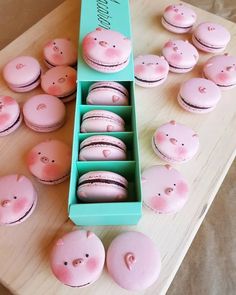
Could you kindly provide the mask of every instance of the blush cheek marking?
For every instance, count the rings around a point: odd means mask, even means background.
[[[166,137],[164,133],[163,132],[159,132],[155,135],[157,136],[155,137],[158,143],[162,143],[166,141]]]
[[[55,53],[54,55],[53,53],[51,57],[53,61],[57,63],[58,62],[62,62],[64,60],[64,56],[60,54]]]
[[[60,171],[61,173],[60,169],[61,170],[59,166],[55,164],[49,164],[45,165],[45,166],[42,171],[42,177],[45,179],[52,179],[59,178],[60,176]]]
[[[105,51],[105,55],[109,58],[113,58],[122,56],[121,55],[121,50],[114,48],[109,48]]]
[[[67,80],[68,84],[72,86],[75,86],[76,84],[76,77],[74,76],[69,76]]]
[[[174,20],[180,22],[184,20],[184,16],[180,14],[178,14],[174,16]]]
[[[182,60],[182,58],[180,54],[175,53],[170,56],[170,60],[173,62],[178,63]]]
[[[83,47],[84,49],[89,51],[95,47],[96,46],[96,42],[93,38],[89,37],[88,37],[84,39],[83,43]]]
[[[21,198],[18,200],[16,200],[13,206],[13,212],[16,213],[20,213],[26,206],[28,202],[29,201],[25,198]]]
[[[15,104],[15,102],[12,98],[8,96],[4,96],[3,99],[4,104],[6,105],[10,105]]]
[[[135,68],[135,74],[139,74],[145,72],[146,68],[144,65],[140,64],[141,65],[136,65]]]
[[[0,124],[4,125],[5,124],[7,123],[10,118],[10,115],[8,114],[0,114]]]
[[[165,199],[161,197],[152,197],[151,201],[151,205],[155,210],[160,211],[165,211],[167,207],[167,204]]]
[[[165,67],[160,65],[161,66],[157,66],[155,70],[156,73],[158,73],[162,74],[166,72],[166,68]]]
[[[97,269],[98,263],[97,259],[95,258],[91,258],[87,261],[86,266],[89,271],[89,272],[93,272]]]
[[[62,90],[60,86],[56,85],[51,85],[53,86],[49,86],[47,89],[48,94],[54,95],[56,96],[61,94],[62,92]]]
[[[188,191],[188,187],[186,183],[185,182],[182,182],[178,183],[176,188],[177,192],[180,197],[185,197],[185,195],[186,195]]]
[[[62,266],[58,266],[54,271],[55,274],[58,279],[64,283],[70,283],[72,279],[72,277],[70,272],[66,267]]]
[[[38,157],[36,152],[30,152],[27,158],[27,164],[28,166],[32,166],[38,161]]]
[[[229,75],[226,73],[219,73],[217,76],[217,80],[221,82],[225,82],[229,79]]]

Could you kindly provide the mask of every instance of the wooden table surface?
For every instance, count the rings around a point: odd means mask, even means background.
[[[142,218],[139,224],[133,227],[90,227],[102,240],[106,248],[114,237],[121,232],[129,230],[139,230],[149,235],[156,243],[160,249],[162,260],[162,268],[160,276],[156,283],[144,292],[138,294],[164,294],[167,290],[211,204],[235,156],[236,138],[235,134],[236,118],[236,90],[230,90],[223,93],[222,99],[214,112],[206,115],[195,115],[185,112],[178,106],[176,98],[180,83],[188,78],[200,76],[203,63],[211,55],[200,53],[200,61],[193,71],[187,74],[170,74],[165,84],[157,88],[149,89],[136,88],[137,109],[139,132],[141,162],[142,168],[163,163],[155,156],[150,144],[152,135],[155,129],[162,124],[172,119],[190,126],[199,134],[201,146],[198,155],[191,162],[175,166],[188,177],[191,188],[191,194],[188,202],[182,211],[173,215],[156,215],[144,208]],[[49,256],[53,241],[63,234],[75,228],[72,222],[68,220],[67,209],[67,199],[69,180],[59,185],[49,187],[38,183],[32,179],[39,195],[39,201],[35,213],[24,223],[14,227],[0,227],[0,282],[16,294],[28,295],[81,294],[132,294],[117,286],[108,275],[105,269],[99,280],[91,286],[79,290],[64,286],[57,281],[52,274],[49,267]],[[17,55],[28,54],[32,55],[39,59],[44,69],[42,57],[42,48],[44,43],[51,38],[63,36],[69,37],[76,43],[78,32],[80,9],[80,0],[68,0],[0,52],[0,69],[11,58]],[[38,134],[28,129],[24,124],[14,133],[6,137],[0,138],[0,175],[11,173],[22,173],[30,177],[25,164],[26,153],[33,145],[47,138],[55,138],[62,139],[71,145],[74,116],[74,103],[68,103],[67,108],[67,123],[58,131],[47,134]],[[134,50],[135,55],[139,54],[152,53],[160,54],[162,45],[170,38],[189,39],[190,35],[175,35],[163,29],[160,23],[161,12],[170,2],[166,0],[155,1],[133,0],[131,4]],[[236,29],[235,24],[198,9],[194,8],[198,15],[198,21],[211,20],[222,24],[230,30],[232,38],[226,52],[233,54],[236,50]],[[39,88],[26,94],[17,94],[10,91],[0,76],[0,93],[4,95],[11,95],[17,99],[21,105],[32,95],[43,91]]]

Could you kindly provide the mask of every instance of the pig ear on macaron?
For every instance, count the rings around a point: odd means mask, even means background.
[[[63,239],[59,239],[56,244],[56,246],[63,246],[64,244],[64,243]]]
[[[91,231],[87,231],[87,238],[93,237],[94,235],[95,234]]]

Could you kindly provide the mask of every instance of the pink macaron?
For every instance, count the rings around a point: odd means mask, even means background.
[[[171,72],[178,73],[185,73],[191,71],[196,64],[198,60],[199,56],[197,49],[191,44],[187,41],[179,40],[171,40],[166,43],[165,44],[162,50],[163,55],[166,59],[169,64],[170,70]]]
[[[212,81],[218,86],[219,86],[221,90],[225,90],[233,88],[236,86],[236,56],[222,55],[218,55],[210,58],[205,64],[203,70],[203,76],[208,79]]]
[[[67,66],[57,66],[48,70],[46,73],[42,75],[41,82],[41,86],[42,88],[47,94],[56,96],[64,102],[68,102],[74,99],[75,99],[76,94],[76,90],[77,84],[76,85],[77,74],[76,70],[74,68]]]
[[[68,286],[73,287],[85,287],[90,285],[96,281],[100,276],[103,270],[105,259],[105,252],[104,247],[101,241],[93,232],[84,230],[77,230],[66,234],[58,240],[56,242],[53,247],[51,254],[50,261],[51,268],[53,273],[59,281]]]
[[[65,121],[66,109],[64,103],[59,99],[57,97],[45,94],[39,94],[41,95],[36,95],[28,99],[24,105],[23,110],[24,120],[27,126],[33,130],[39,132],[50,132],[54,131],[58,129],[63,125]]]
[[[27,92],[32,90],[37,87],[40,83],[41,70],[39,62],[34,58],[30,56],[20,56],[13,59],[9,62],[7,63],[3,69],[3,76],[8,85],[8,87],[12,90],[16,92]]]
[[[199,114],[211,112],[215,108],[221,97],[221,92],[219,88],[216,84],[209,80],[202,78],[193,78],[186,81],[181,85],[177,100],[182,108],[190,112]]]
[[[77,194],[80,201],[87,202],[104,202],[121,201],[127,198],[127,194],[128,184],[127,180],[122,176],[116,173],[108,171],[92,171],[82,175],[79,179]]]
[[[93,110],[84,114],[82,118],[81,128],[81,132],[83,133],[88,132],[115,132],[119,131],[120,132],[125,130],[125,123],[123,119],[118,115],[115,113],[109,111],[103,110]]]
[[[196,14],[190,7],[185,5],[181,3],[177,4],[175,4],[167,6],[164,11],[162,18],[162,23],[165,28],[170,31],[176,33],[185,33],[189,32],[192,28],[197,18]]]
[[[87,138],[81,142],[80,147],[79,159],[82,161],[106,161],[121,160],[125,160],[126,158],[126,146],[122,140],[113,136],[103,135],[94,135],[96,136],[91,136]]]
[[[44,184],[52,185],[60,183],[66,180],[69,176],[70,170],[71,154],[71,150],[69,146],[63,142],[58,140],[48,140],[38,144],[28,152],[27,161],[28,168],[38,181]]]
[[[197,134],[190,128],[184,125],[174,122],[176,121],[172,121],[159,127],[154,134],[152,140],[152,146],[155,153],[162,159],[167,162],[174,163],[181,163],[186,162],[193,158],[197,152],[199,148],[199,139]]]
[[[99,27],[95,31],[91,32],[84,37],[82,45],[83,55],[84,60],[89,66],[97,71],[107,73],[112,73],[117,72],[123,69],[128,65],[131,51],[131,41],[121,33],[115,31],[109,30],[104,29]]]
[[[76,67],[77,65],[77,51],[74,45],[69,39],[63,38],[58,38],[50,41],[44,46],[43,51],[44,61],[48,68],[51,68],[55,66],[67,66]]]
[[[147,236],[140,232],[134,231],[120,233],[111,243],[107,251],[106,260],[107,269],[114,281],[121,287],[130,291],[141,291],[146,289],[154,283],[158,279],[161,267],[161,260],[159,250],[153,241]]]
[[[33,212],[36,206],[37,200],[37,193],[31,181],[26,177],[22,175],[13,174],[11,175],[7,175],[0,177],[0,225],[15,225],[20,223],[26,220]]]
[[[9,134],[17,129],[20,125],[22,121],[22,116],[21,114],[19,105],[16,100],[11,97],[7,96],[0,96],[0,136],[4,136]]]
[[[169,65],[163,56],[160,57],[156,55],[141,55],[135,58],[135,83],[140,86],[145,87],[153,87],[157,86],[161,84],[166,80],[169,70]]]
[[[192,36],[192,40],[194,45],[199,49],[205,52],[216,53],[222,52],[226,47],[229,42],[231,37],[229,32],[226,28],[219,24],[209,22],[205,22],[200,24],[195,28],[195,29]]]
[[[157,166],[152,166],[144,170],[142,174],[142,183],[143,201],[145,205],[156,213],[175,213],[179,211],[184,206],[188,199],[189,192],[189,188],[188,184],[186,180],[180,172],[167,164],[168,165],[163,166],[155,165]]]
[[[102,82],[97,82],[93,84],[89,87],[89,91],[86,100],[87,104],[100,105],[128,105],[129,94],[126,88],[121,84],[116,82],[108,81],[100,81]]]

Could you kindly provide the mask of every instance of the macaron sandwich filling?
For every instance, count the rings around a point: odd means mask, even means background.
[[[127,189],[127,185],[119,181],[111,179],[99,178],[101,179],[94,178],[96,179],[91,179],[83,180],[79,182],[79,186],[81,186],[87,184],[106,183],[104,184],[116,185],[121,187],[125,189]]]
[[[123,151],[126,151],[126,149],[121,146],[118,144],[117,144],[110,142],[100,141],[96,141],[98,142],[91,142],[86,144],[80,147],[82,148],[80,150],[84,149],[91,146],[112,146],[117,148]]]
[[[204,106],[199,106],[191,104],[184,99],[181,95],[179,95],[179,99],[185,104],[192,108],[202,110],[211,109],[212,107],[213,106],[208,106],[202,107]]]
[[[162,21],[163,21],[169,25],[175,28],[186,29],[190,29],[194,26],[193,25],[187,26],[178,26],[171,23],[167,21],[165,17],[163,15],[162,17]]]

